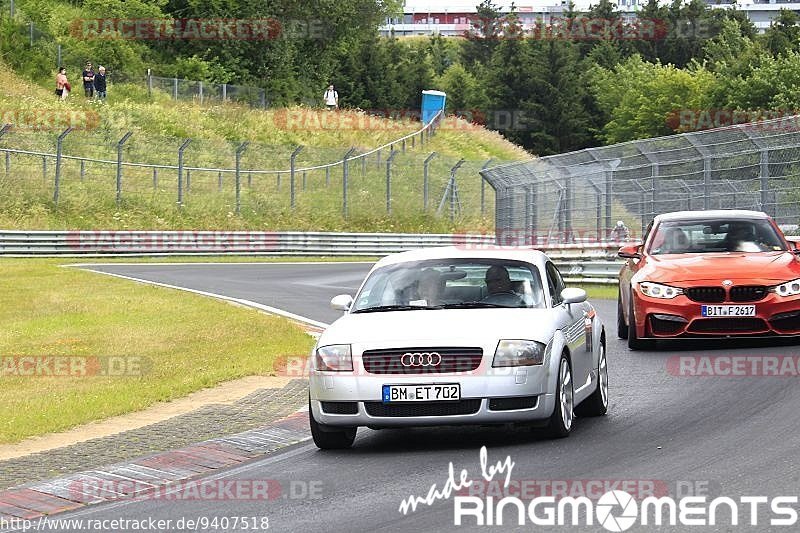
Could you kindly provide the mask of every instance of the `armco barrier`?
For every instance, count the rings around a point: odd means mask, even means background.
[[[425,234],[369,233],[211,231],[20,231],[0,230],[0,257],[130,257],[153,256],[210,256],[233,255],[262,256],[350,256],[374,257],[417,248],[445,246],[455,246],[467,249],[482,250],[510,248],[496,245],[494,234]],[[537,247],[548,254],[568,280],[595,283],[614,283],[621,264],[615,257],[620,243],[590,243],[541,246]]]

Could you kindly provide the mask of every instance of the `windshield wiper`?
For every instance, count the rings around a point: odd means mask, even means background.
[[[447,309],[452,308],[516,308],[516,306],[509,306],[498,304],[486,302],[462,302],[460,303],[456,303],[444,304],[442,307]]]
[[[353,311],[353,313],[363,313],[374,312],[393,311],[422,310],[439,309],[443,307],[437,306],[423,306],[401,305],[384,305],[378,306],[370,307]]]

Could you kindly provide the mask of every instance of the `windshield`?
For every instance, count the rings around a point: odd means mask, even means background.
[[[376,270],[370,275],[361,291],[357,296],[351,312],[375,312],[379,311],[460,308],[490,308],[494,307],[533,308],[545,306],[541,280],[537,268],[524,262],[496,260],[463,260],[443,259],[403,263],[389,266]]]
[[[649,251],[651,255],[693,253],[730,252],[753,252],[786,251],[785,244],[768,220],[760,219],[740,219],[736,220],[714,219],[712,220],[668,221],[660,223],[651,241]]]

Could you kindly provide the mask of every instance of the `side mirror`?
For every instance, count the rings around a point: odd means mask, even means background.
[[[642,245],[637,245],[625,246],[619,249],[618,256],[622,258],[633,259],[641,259],[642,257],[641,251]]]
[[[351,308],[353,301],[352,295],[343,294],[333,297],[330,303],[331,306],[334,310],[338,310],[346,312]]]
[[[562,302],[566,304],[575,304],[585,302],[587,299],[587,294],[585,290],[580,288],[564,288],[561,293]]]
[[[791,240],[787,239],[788,245],[789,243],[789,248],[792,253],[796,255],[800,255],[800,241],[796,240]]]

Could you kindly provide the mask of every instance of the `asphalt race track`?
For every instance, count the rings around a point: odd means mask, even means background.
[[[470,479],[481,479],[479,448],[486,444],[490,465],[509,456],[514,462],[511,481],[536,480],[546,486],[589,486],[590,481],[607,483],[605,489],[663,487],[674,497],[691,495],[726,496],[737,500],[743,496],[798,496],[800,489],[800,393],[797,376],[677,376],[677,356],[702,356],[706,362],[734,356],[800,356],[796,341],[720,341],[667,344],[652,352],[632,352],[615,336],[616,302],[596,300],[595,304],[606,325],[610,382],[610,414],[600,419],[577,419],[571,438],[554,441],[543,439],[528,431],[497,428],[451,428],[372,431],[361,427],[353,450],[321,453],[309,442],[214,476],[228,480],[292,480],[295,495],[284,485],[283,496],[271,501],[136,501],[94,506],[65,516],[101,519],[232,517],[268,517],[271,531],[404,531],[429,532],[454,529],[452,500],[437,501],[405,516],[398,511],[401,501],[412,495],[425,496],[433,483],[441,488],[448,476],[448,463],[452,461],[456,472],[467,468]],[[252,300],[327,323],[339,315],[327,306],[332,295],[356,291],[369,264],[187,264],[183,265],[103,265],[91,269]],[[766,521],[772,516],[766,508],[759,515],[759,526],[749,525],[749,514],[740,510],[740,526],[693,527],[694,531],[793,531],[798,527],[771,527]],[[528,531],[543,529],[529,523],[507,528]],[[653,531],[657,528],[635,525],[630,531]],[[603,531],[597,523],[577,530]],[[473,518],[460,530],[475,530]],[[731,522],[726,511],[721,511],[721,523]],[[548,527],[548,531],[571,530],[575,527]],[[686,530],[686,525],[657,530]]]

